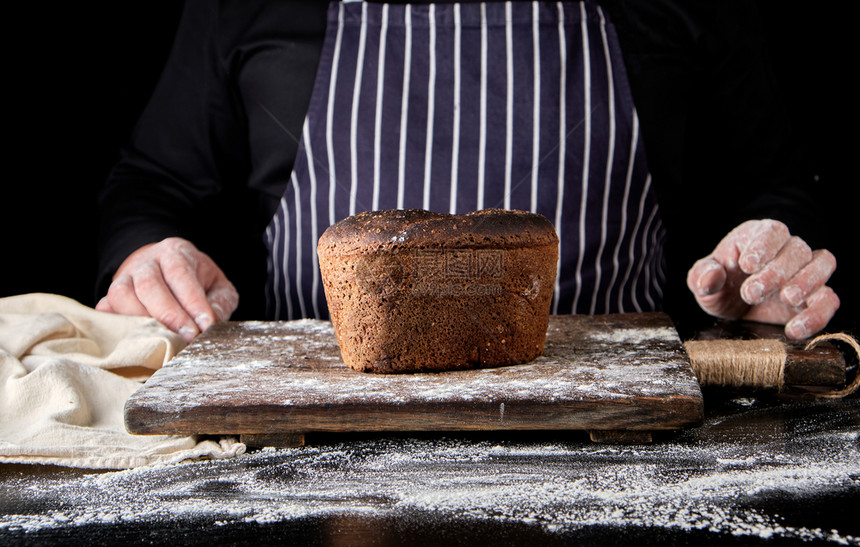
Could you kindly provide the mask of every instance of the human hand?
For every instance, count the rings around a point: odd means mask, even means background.
[[[168,238],[160,242],[143,246],[127,257],[117,270],[106,296],[97,303],[96,310],[127,315],[151,316],[182,336],[188,343],[198,334],[215,322],[227,320],[238,306],[238,293],[222,271],[209,256],[199,250],[189,241],[179,238]]]
[[[801,238],[792,235],[783,223],[773,220],[751,220],[743,223],[730,232],[717,246],[710,255],[697,261],[687,274],[687,284],[702,309],[713,316],[729,319],[743,319],[776,324],[784,324],[786,336],[796,339],[807,338],[824,328],[839,307],[839,298],[826,283],[836,268],[836,260],[828,250],[812,250]]]

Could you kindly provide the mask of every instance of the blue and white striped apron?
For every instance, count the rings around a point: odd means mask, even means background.
[[[551,311],[555,313],[611,313],[658,309],[662,298],[664,232],[639,136],[638,124],[616,35],[600,7],[588,0],[584,2],[494,2],[459,4],[395,5],[360,2],[331,3],[321,59],[293,173],[265,236],[269,251],[268,296],[271,318],[328,317],[316,254],[317,239],[328,225],[355,213],[375,209],[419,208],[456,214],[491,207],[522,209],[542,214],[554,224],[560,239],[560,260]]]

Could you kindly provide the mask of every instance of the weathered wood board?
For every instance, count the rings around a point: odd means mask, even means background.
[[[628,432],[620,437],[646,440],[650,431],[672,429],[698,424],[703,414],[702,395],[681,342],[668,316],[658,313],[583,316],[551,316],[544,355],[527,364],[487,369],[433,373],[386,375],[355,372],[343,364],[330,322],[307,320],[287,322],[229,322],[213,326],[156,373],[126,403],[125,418],[128,431],[137,434],[240,434],[251,440],[260,436],[294,439],[306,432],[521,430],[590,430],[594,439],[608,438],[603,432]]]

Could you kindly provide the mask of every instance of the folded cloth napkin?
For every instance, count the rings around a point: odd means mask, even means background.
[[[180,337],[153,319],[102,313],[63,296],[37,293],[0,298],[0,462],[37,463],[97,469],[122,469],[146,465],[173,463],[195,458],[229,458],[243,453],[246,447],[234,439],[202,440],[192,436],[138,436],[127,433],[124,422],[124,405],[129,396],[141,386],[141,382],[168,361],[185,344]]]

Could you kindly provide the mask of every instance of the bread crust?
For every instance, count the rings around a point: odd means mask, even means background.
[[[453,370],[507,365],[528,362],[542,353],[558,259],[558,239],[552,224],[542,216],[520,211],[487,210],[461,215],[448,215],[419,210],[393,210],[357,214],[329,227],[319,240],[318,254],[326,298],[343,359],[348,366],[358,371],[388,373]]]

